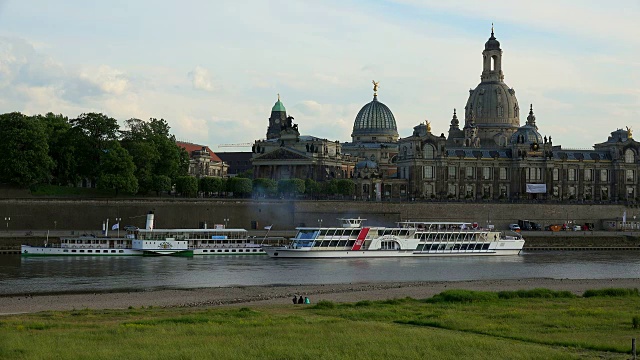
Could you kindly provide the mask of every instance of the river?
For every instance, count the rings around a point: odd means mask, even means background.
[[[265,256],[197,256],[192,258],[178,257],[38,257],[0,256],[0,295],[19,294],[115,291],[134,289],[189,288],[264,285],[328,284],[333,283],[481,280],[496,279],[552,278],[562,279],[640,278],[640,251],[568,251],[562,252],[532,251],[516,256],[353,259],[272,259]]]

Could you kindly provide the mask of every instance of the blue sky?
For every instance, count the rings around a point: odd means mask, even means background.
[[[435,133],[447,132],[454,108],[464,109],[469,89],[478,85],[482,68],[481,53],[493,23],[503,51],[503,68],[506,83],[514,88],[522,109],[533,103],[540,132],[566,148],[587,148],[606,139],[611,131],[629,126],[640,129],[640,63],[640,1],[622,0],[610,3],[583,0],[493,1],[342,0],[254,1],[82,1],[0,0],[0,112],[20,111],[29,114],[52,112],[74,117],[84,112],[103,112],[121,121],[131,118],[165,118],[179,139],[208,145],[215,151],[235,151],[243,148],[218,148],[219,144],[246,143],[265,137],[270,109],[279,94],[302,134],[349,142],[354,119],[359,109],[373,98],[371,80],[380,81],[379,98],[394,112],[401,137],[410,136],[414,126],[428,118]]]

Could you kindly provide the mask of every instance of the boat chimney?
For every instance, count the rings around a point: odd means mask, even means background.
[[[153,211],[149,211],[149,212],[147,215],[146,224],[145,229],[149,230],[153,230],[154,224],[154,215]]]

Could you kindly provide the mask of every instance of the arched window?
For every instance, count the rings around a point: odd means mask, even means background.
[[[633,150],[629,149],[628,148],[625,152],[625,163],[634,163],[635,161],[635,154]]]
[[[423,146],[424,152],[424,158],[427,159],[433,159],[435,156],[435,149],[432,145],[428,144],[427,144]]]
[[[491,71],[496,71],[497,56],[492,56],[491,59]]]

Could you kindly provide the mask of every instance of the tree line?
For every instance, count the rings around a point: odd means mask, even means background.
[[[120,128],[116,119],[100,113],[86,113],[72,119],[60,114],[52,114],[28,116],[18,112],[0,114],[0,183],[23,187],[44,184],[67,186],[76,186],[84,181],[89,181],[98,188],[115,190],[116,195],[121,192],[130,194],[168,191],[178,178],[188,175],[189,156],[185,150],[177,146],[166,120],[152,118],[147,121],[133,118],[125,121],[125,129]]]
[[[87,181],[99,189],[112,190],[117,195],[121,193],[145,195],[151,193],[158,195],[172,190],[184,197],[210,196],[259,197],[273,198],[305,196],[311,198],[335,196],[350,197],[355,194],[355,183],[349,179],[333,180],[318,182],[311,179],[292,179],[276,181],[264,178],[252,179],[251,171],[232,178],[221,178],[207,177],[198,179],[189,175],[189,154],[182,148],[178,146],[166,120],[153,118],[146,121],[134,118],[124,121],[124,128],[120,128],[117,120],[102,113],[86,113],[71,119],[63,115],[50,113],[30,116],[17,112],[0,114],[0,183],[26,188],[37,185],[77,186]]]

